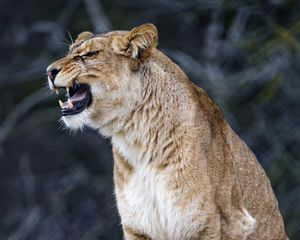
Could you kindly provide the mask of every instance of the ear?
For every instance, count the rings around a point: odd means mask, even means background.
[[[129,32],[119,38],[116,38],[112,43],[112,47],[114,51],[118,54],[124,55],[128,57],[142,61],[149,57],[152,51],[157,45],[158,34],[156,27],[152,24],[145,24],[132,29],[130,32]]]
[[[82,32],[78,35],[76,40],[75,41],[75,42],[79,42],[85,40],[86,40],[93,37],[94,35],[94,34],[88,31],[83,31],[85,32]]]

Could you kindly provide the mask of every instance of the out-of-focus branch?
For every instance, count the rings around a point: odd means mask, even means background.
[[[83,1],[85,4],[87,13],[93,25],[94,29],[97,33],[108,31],[111,29],[111,24],[108,18],[104,12],[103,8],[100,2],[101,1],[93,0],[85,0]]]
[[[44,89],[41,89],[33,93],[24,99],[9,112],[4,120],[0,126],[0,146],[6,138],[15,125],[22,115],[32,108],[34,106],[39,103],[43,100],[47,98],[49,98],[49,94],[46,94]],[[1,152],[0,150],[0,154],[1,156]]]
[[[49,63],[47,59],[43,57],[44,53],[42,53],[33,60],[26,64],[26,62],[22,68],[22,70],[19,66],[11,67],[10,65],[9,69],[5,70],[4,69],[0,69],[0,86],[13,86],[17,84],[18,84],[35,80],[36,76],[40,75],[41,76],[43,75],[43,71],[41,69],[45,68]],[[20,69],[19,71],[14,71],[11,69]]]
[[[34,207],[30,209],[27,215],[20,226],[17,230],[15,230],[13,234],[6,239],[8,240],[18,240],[27,239],[28,234],[34,229],[39,222],[40,220],[40,215],[41,215],[39,207]]]
[[[28,155],[23,155],[20,160],[19,167],[23,184],[24,186],[24,192],[26,197],[26,201],[27,205],[31,207],[35,205],[36,204],[35,187],[35,181],[34,176],[31,169],[30,164],[30,160]]]
[[[16,32],[14,37],[17,39],[20,37],[20,32],[21,32],[23,39],[25,35],[27,37],[21,41],[26,42],[27,38],[31,37],[33,33],[40,32],[45,33],[49,33],[49,37],[44,45],[44,49],[34,59],[27,62],[26,60],[21,63],[23,64],[9,65],[8,67],[0,66],[0,86],[11,86],[28,81],[33,81],[35,76],[41,75],[45,71],[45,67],[49,64],[49,59],[45,57],[45,53],[49,54],[49,50],[57,52],[61,52],[63,46],[62,41],[66,28],[79,4],[81,0],[69,0],[66,5],[61,12],[56,22],[46,21],[38,21],[34,23],[30,26],[26,28],[22,28],[22,31],[15,31]]]

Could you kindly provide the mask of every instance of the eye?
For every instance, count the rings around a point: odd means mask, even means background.
[[[99,52],[97,51],[92,51],[88,52],[82,56],[90,57],[95,55]]]
[[[82,60],[83,60],[83,57],[79,55],[77,55],[72,58],[77,61]]]
[[[91,57],[95,55],[99,52],[101,51],[99,50],[95,51],[91,51],[81,55],[79,54],[74,56],[73,59],[79,61],[83,61],[87,58]]]

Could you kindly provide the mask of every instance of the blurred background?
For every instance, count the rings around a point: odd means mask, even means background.
[[[291,239],[300,239],[300,107],[300,0],[144,0],[52,0],[36,1],[7,0],[0,2],[1,49],[0,66],[0,239],[10,240],[61,239],[122,239],[122,233],[113,194],[112,169],[113,162],[110,141],[87,128],[83,132],[71,133],[59,124],[60,110],[56,97],[47,90],[45,69],[49,63],[65,55],[72,38],[85,29],[98,33],[111,30],[128,30],[142,23],[152,22],[159,28],[159,48],[185,70],[191,80],[206,90],[221,107],[232,127],[252,149],[265,169],[271,181],[285,221],[287,231]]]

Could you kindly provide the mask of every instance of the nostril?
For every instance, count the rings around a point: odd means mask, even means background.
[[[54,81],[56,76],[60,70],[59,70],[55,68],[51,69],[50,68],[47,72],[48,77],[49,77],[52,82]]]

